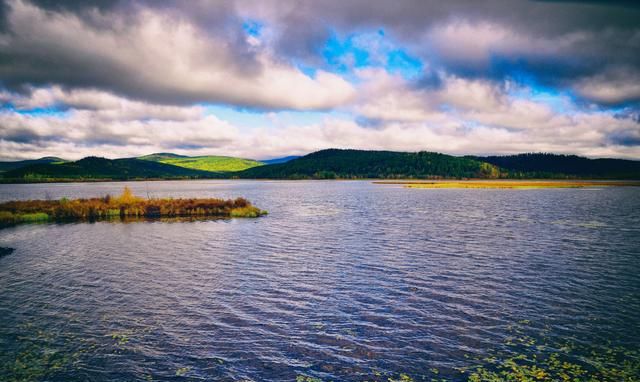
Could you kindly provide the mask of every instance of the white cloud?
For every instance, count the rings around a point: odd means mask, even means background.
[[[135,156],[154,152],[169,151],[190,155],[229,155],[259,159],[294,154],[302,154],[329,147],[409,151],[428,150],[460,155],[531,152],[534,146],[536,151],[579,154],[593,156],[640,157],[640,147],[611,143],[609,137],[624,134],[637,128],[637,123],[630,119],[620,119],[604,112],[578,112],[570,116],[554,113],[543,105],[532,101],[513,99],[495,89],[483,89],[481,84],[461,85],[456,78],[445,82],[442,88],[430,91],[404,88],[391,77],[379,77],[378,90],[384,93],[391,87],[395,92],[396,107],[393,112],[403,114],[405,110],[416,110],[413,118],[399,118],[393,114],[372,116],[381,119],[375,129],[345,118],[328,117],[317,123],[267,127],[239,128],[232,123],[198,109],[177,107],[170,114],[158,113],[155,108],[164,106],[135,102],[108,94],[92,93],[91,101],[80,108],[71,109],[64,115],[27,115],[11,110],[0,111],[0,151],[5,159],[29,158],[50,155],[71,159],[92,155],[115,157]],[[77,94],[56,89],[48,89],[44,92],[33,91],[33,99],[25,99],[25,103],[35,106],[62,99],[71,102]],[[493,99],[475,104],[469,104],[459,88],[466,88],[472,93],[496,95]],[[437,110],[444,99],[456,108],[446,113]],[[119,112],[119,106],[125,111],[135,107],[142,111],[134,113]],[[378,94],[370,94],[372,100],[379,99]],[[175,115],[188,115],[188,118],[175,118]],[[357,110],[368,110],[362,103]]]
[[[188,107],[151,104],[145,102],[131,100],[106,92],[94,89],[74,89],[66,90],[58,86],[43,88],[30,88],[29,94],[22,94],[5,92],[1,94],[3,100],[10,103],[19,110],[26,110],[40,108],[71,108],[75,110],[91,110],[95,112],[93,116],[103,120],[109,119],[114,120],[150,119],[173,120],[191,120],[200,118],[204,110],[201,106],[192,106]]]
[[[392,76],[381,70],[360,71],[361,78],[367,81],[360,92],[361,96],[355,110],[366,118],[390,121],[405,121],[441,124],[452,121],[464,121],[510,129],[542,129],[551,122],[562,123],[564,115],[556,113],[547,103],[533,101],[529,98],[509,96],[508,88],[513,84],[498,84],[484,80],[472,80],[449,76],[443,77],[441,85],[433,88],[416,88],[399,76]],[[521,93],[526,93],[526,89],[521,89]]]
[[[296,68],[278,59],[267,49],[248,44],[232,43],[224,37],[208,34],[186,18],[172,17],[153,9],[132,8],[135,12],[127,17],[117,14],[103,14],[95,11],[85,18],[69,13],[47,12],[22,0],[15,0],[10,3],[7,19],[8,32],[0,36],[0,48],[15,57],[26,57],[25,65],[8,67],[0,70],[4,75],[37,82],[42,77],[53,83],[104,87],[131,97],[171,103],[219,102],[258,108],[325,109],[344,104],[353,96],[353,87],[339,76],[320,70],[311,78]]]
[[[28,157],[39,156],[38,152],[74,159],[87,155],[103,155],[111,157],[118,157],[143,150],[158,149],[180,149],[185,150],[203,148],[214,150],[238,139],[239,131],[235,126],[212,115],[207,114],[205,108],[198,106],[183,107],[152,104],[131,100],[96,90],[78,90],[66,91],[56,87],[33,90],[28,96],[3,92],[2,98],[16,106],[16,110],[7,109],[0,111],[0,139],[4,148],[3,157]],[[69,109],[61,113],[30,113],[33,108],[46,108],[63,106]],[[63,146],[67,151],[55,152]]]

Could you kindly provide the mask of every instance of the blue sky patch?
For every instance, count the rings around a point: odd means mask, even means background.
[[[251,36],[256,37],[260,36],[264,27],[263,23],[257,20],[253,19],[246,19],[243,23],[242,25],[243,29],[247,35]]]
[[[63,118],[67,117],[69,113],[68,109],[55,106],[43,108],[32,108],[26,109],[16,108],[13,104],[8,103],[0,106],[0,110],[5,111],[14,112],[23,115],[38,117],[52,117]]]
[[[334,32],[327,41],[321,55],[332,70],[349,78],[355,69],[370,67],[384,68],[388,73],[399,74],[408,79],[416,78],[422,73],[424,65],[419,59],[413,56],[404,48],[400,46],[384,33],[384,29],[372,32],[354,33],[342,38]]]

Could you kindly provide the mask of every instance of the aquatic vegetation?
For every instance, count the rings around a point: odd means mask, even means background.
[[[318,322],[316,322],[311,325],[314,330],[321,330],[325,329],[325,324]]]
[[[321,379],[304,375],[300,375],[296,376],[296,382],[323,382]]]
[[[386,377],[381,373],[375,370],[374,377],[371,381],[399,382],[415,382],[415,380],[407,374],[403,373],[400,374],[396,377]],[[296,376],[296,382],[326,382],[319,378],[300,374]],[[369,380],[365,379],[365,382]]]
[[[33,213],[29,213],[20,215],[21,221],[28,222],[45,221],[49,219],[49,215],[45,213],[42,213],[37,212]]]
[[[123,346],[127,344],[129,341],[129,337],[127,334],[123,333],[112,333],[111,336],[112,339],[116,340],[116,344],[119,346]]]
[[[57,337],[54,333],[42,330],[36,330],[31,323],[23,325],[24,330],[29,330],[30,334],[26,336],[19,337],[19,342],[16,348],[11,351],[6,351],[0,352],[0,380],[8,382],[22,382],[47,380],[58,373],[63,373],[69,370],[79,358],[79,353],[71,353],[63,351],[64,345],[60,342],[66,342],[64,339]]]
[[[225,200],[212,198],[200,199],[145,199],[134,195],[129,188],[125,187],[123,193],[116,197],[107,196],[99,198],[69,200],[65,198],[58,200],[33,200],[8,202],[0,204],[0,223],[8,224],[26,222],[49,221],[82,220],[144,218],[177,218],[246,217],[255,218],[268,213],[254,206],[244,198],[238,198],[234,200]]]
[[[373,370],[364,381],[393,382],[403,382],[426,381],[436,382],[456,381],[479,382],[640,382],[640,349],[608,344],[595,344],[577,339],[561,340],[549,337],[546,328],[538,338],[527,334],[525,327],[531,325],[530,320],[521,320],[507,328],[510,334],[503,343],[483,356],[475,357],[465,354],[466,366],[442,371],[431,367],[425,375],[411,375],[407,373],[394,374]],[[322,382],[323,380],[305,375],[298,375],[295,382]]]
[[[33,222],[44,221],[49,220],[50,216],[46,213],[41,212],[27,213],[14,213],[10,211],[0,211],[0,222]]]
[[[426,375],[395,374],[373,370],[368,376],[362,375],[364,381],[393,382],[436,381],[505,382],[640,382],[640,350],[617,346],[606,346],[586,345],[578,341],[557,341],[547,338],[534,338],[523,333],[522,325],[528,325],[527,321],[521,321],[509,330],[513,335],[505,340],[503,346],[479,358],[465,357],[467,365],[455,371],[449,370],[443,374],[437,368],[430,368]],[[20,336],[16,349],[0,355],[0,375],[7,377],[1,380],[10,382],[48,380],[67,375],[85,359],[106,348],[99,349],[96,342],[90,346],[88,342],[82,345],[74,352],[64,352],[68,345],[61,344],[74,337],[37,329],[30,323],[24,327],[29,335]],[[117,331],[106,336],[113,341],[109,346],[120,351],[129,341],[131,331]],[[323,379],[306,374],[297,374],[295,382],[323,382]],[[193,371],[191,366],[182,366],[175,369],[174,376],[186,377]],[[218,365],[223,363],[222,359],[217,359]],[[152,379],[151,374],[146,374],[147,379]]]
[[[3,374],[9,378],[4,380],[8,382],[29,381],[36,381],[53,374],[63,369],[72,363],[73,359],[68,355],[58,351],[56,349],[39,346],[34,344],[26,348],[16,355],[14,363],[4,368]]]
[[[548,354],[519,354],[488,359],[488,365],[478,367],[469,374],[468,381],[473,382],[528,381],[554,381],[627,382],[640,381],[640,361],[637,354],[623,348],[612,348],[601,352],[593,351],[584,357],[575,357],[581,350],[571,346],[560,352],[555,352]]]
[[[461,374],[467,374],[467,381],[472,382],[533,381],[547,382],[558,381],[570,382],[577,381],[600,382],[635,382],[640,381],[640,351],[620,346],[609,345],[602,347],[569,341],[554,341],[546,338],[538,339],[523,334],[520,325],[528,325],[528,321],[522,321],[511,329],[516,334],[505,341],[504,348],[476,361],[478,365],[460,369]]]
[[[402,373],[401,373],[398,378],[389,378],[388,381],[391,382],[414,382],[414,379],[409,376],[409,375]]]
[[[268,214],[268,212],[264,210],[261,210],[249,205],[245,207],[239,207],[233,208],[230,212],[230,217],[249,217],[253,218]]]

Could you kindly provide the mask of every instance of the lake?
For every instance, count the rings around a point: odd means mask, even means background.
[[[262,218],[183,222],[112,222],[23,225],[0,230],[0,246],[15,248],[14,253],[0,258],[0,371],[8,377],[54,381],[168,380],[275,381],[351,381],[411,378],[416,381],[436,379],[466,381],[470,366],[487,364],[494,354],[564,352],[580,363],[586,353],[617,347],[629,350],[623,357],[637,361],[640,334],[640,187],[514,190],[470,189],[411,189],[362,181],[176,181],[166,182],[0,185],[0,201],[19,199],[72,198],[119,194],[127,184],[137,195],[155,197],[245,197],[270,214]],[[573,351],[561,348],[571,342]]]

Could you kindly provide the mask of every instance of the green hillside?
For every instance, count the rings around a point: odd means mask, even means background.
[[[300,179],[309,178],[327,179],[338,178],[345,179],[358,178],[418,178],[441,177],[492,178],[498,177],[502,174],[496,166],[470,158],[458,157],[438,153],[428,152],[409,153],[405,152],[350,150],[329,149],[320,151],[280,164],[269,165],[248,169],[236,174],[242,178]]]
[[[224,156],[200,156],[190,157],[167,153],[158,153],[137,158],[140,159],[159,162],[190,169],[201,170],[215,172],[228,172],[241,171],[246,169],[264,165],[264,163],[255,160],[232,157]]]
[[[56,157],[44,157],[42,158],[29,160],[13,161],[0,162],[0,172],[4,172],[24,167],[36,164],[60,163],[65,161],[63,159]]]
[[[76,180],[110,179],[115,180],[140,179],[155,178],[172,179],[195,178],[207,178],[216,177],[217,174],[205,171],[189,169],[157,162],[134,159],[118,159],[112,160],[95,157],[88,157],[77,161],[54,164],[36,164],[8,171],[2,174],[5,179],[27,181]]]

